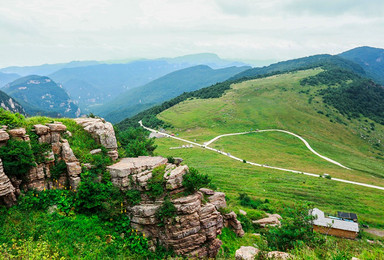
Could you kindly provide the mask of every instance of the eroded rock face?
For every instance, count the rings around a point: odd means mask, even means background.
[[[16,191],[9,178],[5,175],[3,167],[2,161],[0,158],[0,204],[4,204],[9,207],[15,204],[17,200],[16,201],[15,191]]]
[[[106,122],[104,119],[98,118],[77,118],[73,119],[86,130],[86,131],[90,133],[95,140],[109,150],[108,155],[114,160],[118,159],[117,147],[117,143],[113,126],[110,122]]]
[[[164,196],[152,199],[143,192],[141,196],[142,200],[140,204],[132,207],[128,207],[127,211],[131,218],[132,227],[141,231],[148,237],[152,238],[152,244],[156,244],[156,241],[168,248],[172,248],[176,254],[192,257],[215,257],[223,243],[217,237],[221,232],[224,222],[224,218],[218,210],[221,207],[226,207],[225,198],[225,194],[208,189],[204,189],[187,196],[184,195],[184,189],[182,184],[184,175],[188,172],[188,167],[184,165],[174,164],[170,164],[166,158],[160,157],[148,157],[145,156],[136,158],[125,158],[113,165],[108,167],[113,183],[123,190],[134,189],[144,191],[148,190],[147,183],[152,177],[152,173],[153,169],[164,164],[164,175],[165,189],[170,196],[170,199],[176,209],[176,217],[172,219],[167,219],[161,226],[159,221],[156,217],[156,213],[163,204]]]
[[[244,236],[245,233],[243,229],[242,228],[241,222],[238,219],[237,221],[237,216],[235,212],[234,213],[233,211],[229,213],[224,215],[224,218],[225,226],[233,229],[237,236],[241,237]]]

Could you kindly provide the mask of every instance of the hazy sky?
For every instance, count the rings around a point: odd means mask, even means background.
[[[224,58],[260,60],[280,60],[322,53],[335,54],[354,47],[365,45],[384,48],[384,0],[218,0],[0,0],[0,67],[15,65],[26,65],[61,62],[76,60],[101,60],[137,58],[171,57],[200,52],[213,52]]]

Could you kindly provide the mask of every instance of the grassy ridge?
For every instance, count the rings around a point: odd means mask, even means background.
[[[384,126],[375,124],[375,131],[369,130],[369,126],[373,121],[364,117],[349,119],[338,112],[335,108],[323,103],[322,97],[318,95],[318,91],[330,87],[326,85],[306,86],[300,85],[300,81],[307,77],[317,75],[323,69],[312,69],[304,71],[294,72],[232,84],[231,89],[221,98],[201,100],[190,100],[180,103],[158,115],[159,119],[173,126],[169,130],[183,138],[201,143],[205,142],[220,134],[239,132],[260,129],[284,129],[295,133],[305,138],[316,151],[353,169],[348,171],[325,161],[309,152],[301,141],[291,136],[278,133],[260,133],[252,135],[225,137],[212,145],[249,161],[322,174],[326,173],[336,177],[384,186],[384,171],[383,148],[372,145],[384,135]],[[363,221],[379,226],[383,226],[382,214],[384,207],[377,202],[382,200],[384,195],[381,191],[339,183],[327,180],[291,174],[273,170],[254,167],[199,149],[183,149],[171,150],[167,148],[179,145],[165,138],[157,141],[159,154],[184,157],[189,165],[200,169],[214,178],[216,185],[226,192],[233,195],[239,192],[248,192],[254,196],[288,200],[310,201],[327,210],[336,210],[355,211],[361,216]]]

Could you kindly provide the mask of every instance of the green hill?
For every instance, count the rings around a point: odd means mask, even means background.
[[[350,60],[360,65],[366,71],[367,75],[378,83],[384,85],[384,49],[369,47],[365,46],[363,47],[359,47],[339,54],[340,57]]]
[[[193,91],[227,79],[236,74],[248,69],[250,67],[232,67],[214,70],[209,67],[204,65],[200,65],[176,71],[166,75],[143,86],[131,89],[123,93],[117,98],[94,111],[112,122],[118,122],[143,110],[149,107],[179,95],[185,92]]]
[[[42,115],[59,116],[74,117],[79,116],[80,112],[77,106],[70,99],[68,95],[62,87],[57,85],[51,78],[33,75],[18,79],[7,85],[3,90],[9,95],[16,99],[25,109],[27,114],[32,115]]]
[[[214,142],[211,146],[248,161],[279,167],[319,174],[329,173],[332,177],[376,185],[384,187],[384,150],[381,142],[384,135],[383,116],[383,88],[351,71],[336,67],[324,66],[320,68],[296,71],[248,80],[227,81],[202,90],[182,95],[118,124],[121,129],[131,126],[142,117],[145,125],[164,127],[170,132],[182,138],[202,144],[219,135],[261,129],[281,129],[293,132],[306,139],[313,148],[321,154],[335,160],[352,169],[348,170],[330,163],[312,154],[301,141],[294,137],[281,133],[261,133],[238,136],[226,137]],[[380,201],[384,200],[384,195],[381,191],[347,184],[259,167],[251,166],[201,148],[169,150],[183,143],[167,138],[157,139],[159,154],[184,158],[190,166],[202,169],[212,177],[220,188],[231,196],[236,196],[240,192],[246,192],[261,198],[272,198],[285,201],[305,201],[330,211],[336,210],[357,212],[363,221],[375,226],[384,227],[384,223],[380,215],[384,208]]]

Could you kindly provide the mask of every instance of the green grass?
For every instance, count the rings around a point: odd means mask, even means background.
[[[374,141],[384,134],[384,126],[376,124],[373,132],[366,128],[372,121],[365,118],[349,120],[338,113],[334,108],[324,105],[321,98],[314,93],[326,86],[304,87],[299,84],[300,79],[319,73],[322,69],[315,69],[279,75],[261,79],[252,80],[236,84],[221,98],[202,100],[194,99],[183,102],[161,113],[158,117],[168,123],[172,124],[173,128],[167,130],[183,138],[201,143],[205,142],[221,134],[247,131],[258,129],[284,129],[304,137],[316,151],[353,169],[347,170],[330,163],[311,153],[300,140],[287,134],[270,132],[228,137],[224,137],[211,145],[248,161],[321,174],[327,173],[334,177],[384,186],[384,169],[383,146],[373,146]],[[356,212],[362,221],[378,227],[384,227],[383,213],[384,206],[381,202],[384,198],[384,191],[341,183],[330,180],[257,167],[242,163],[213,152],[199,148],[169,150],[170,147],[178,146],[183,143],[166,138],[157,140],[157,153],[164,156],[182,157],[190,167],[194,167],[211,176],[216,185],[230,196],[236,196],[240,192],[246,192],[255,197],[287,201],[308,201],[326,211],[345,211]],[[364,139],[361,134],[370,136]]]

